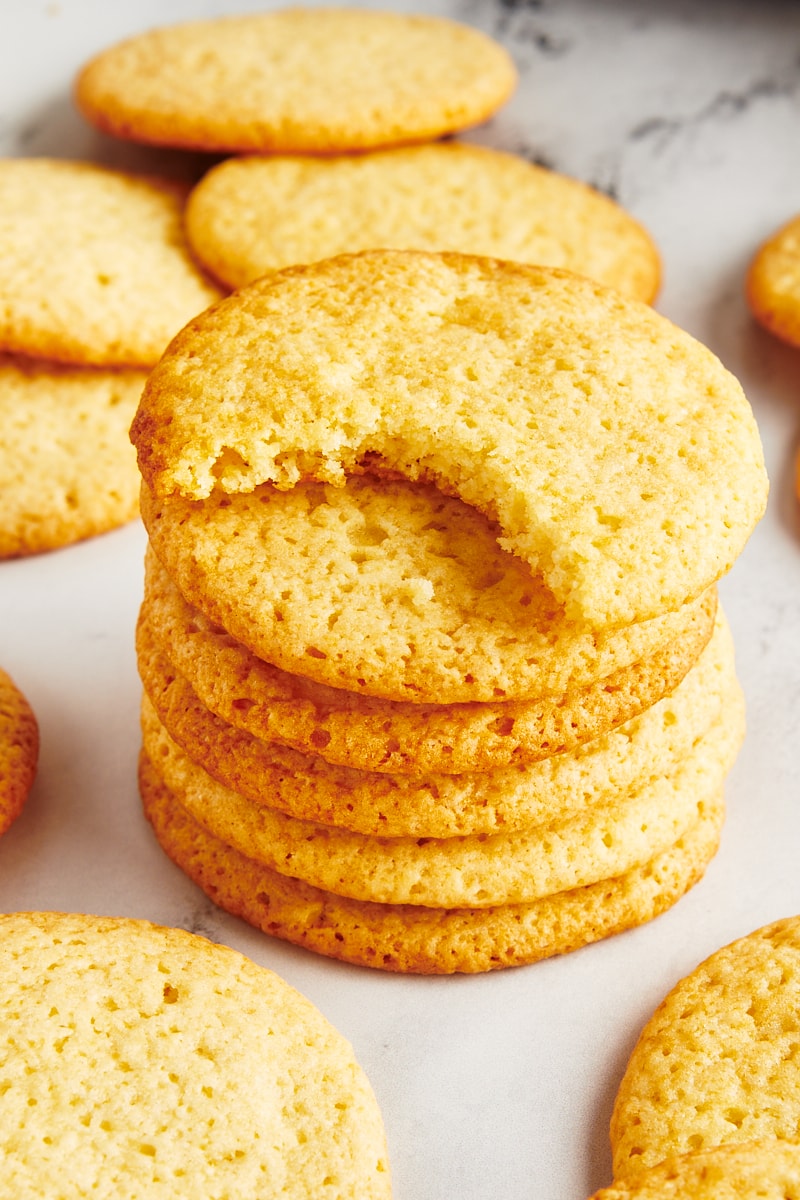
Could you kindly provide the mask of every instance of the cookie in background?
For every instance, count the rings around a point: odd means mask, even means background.
[[[28,701],[8,674],[0,668],[0,834],[4,833],[21,813],[33,785],[37,770],[39,747],[39,734],[37,721]]]

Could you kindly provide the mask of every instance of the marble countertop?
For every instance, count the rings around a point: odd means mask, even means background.
[[[396,1200],[582,1200],[611,1178],[607,1128],[616,1087],[639,1028],[668,989],[709,952],[769,921],[800,912],[800,530],[792,469],[800,427],[800,356],[756,327],[743,304],[743,274],[757,244],[800,208],[800,5],[783,0],[661,0],[442,0],[393,7],[453,16],[492,33],[510,49],[522,75],[518,92],[493,122],[469,135],[475,141],[512,150],[609,191],[650,229],[663,255],[665,281],[657,308],[712,348],[745,385],[761,429],[772,486],[768,513],[720,590],[737,644],[738,670],[748,701],[748,738],[727,786],[728,816],[721,849],[702,882],[671,911],[649,925],[558,960],[473,978],[403,978],[337,964],[268,938],[216,909],[162,854],[140,813],[135,774],[139,693],[132,637],[142,585],[143,531],[137,524],[56,553],[0,565],[0,661],[28,695],[41,722],[42,750],[39,776],[25,813],[0,842],[0,908],[55,909],[132,915],[188,928],[229,944],[277,971],[308,996],[351,1041],[377,1092],[388,1132]],[[70,105],[70,83],[82,61],[109,42],[154,24],[270,5],[192,0],[67,0],[23,5],[0,0],[0,153],[81,157],[136,168],[176,170],[174,156],[118,144],[86,127]]]

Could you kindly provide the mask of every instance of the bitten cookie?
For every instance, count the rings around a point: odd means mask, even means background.
[[[588,186],[510,154],[466,144],[444,143],[365,154],[320,158],[282,156],[230,158],[212,169],[191,192],[186,209],[186,233],[199,259],[224,283],[235,289],[272,270],[371,248],[450,250],[565,268],[585,275],[643,301],[653,301],[661,279],[658,252],[645,230],[616,203]]]
[[[715,953],[672,989],[643,1030],[620,1085],[610,1127],[616,1179],[632,1178],[667,1157],[719,1145],[772,1138],[795,1139],[800,1119],[800,918],[793,917],[769,925]]]
[[[205,150],[328,153],[427,141],[484,121],[507,99],[516,83],[516,71],[505,49],[479,31],[441,18],[352,9],[292,8],[276,12],[193,22],[153,30],[102,52],[83,69],[77,81],[76,100],[84,115],[103,130],[133,140]]]
[[[746,295],[752,311],[759,322],[772,333],[793,345],[800,346],[800,216],[797,216],[766,241],[757,252],[749,268],[746,283]]]
[[[145,481],[159,497],[176,491],[193,500],[218,492],[248,492],[266,481],[286,490],[308,476],[340,485],[348,473],[361,470],[431,479],[497,521],[502,543],[538,571],[574,623],[601,627],[648,619],[693,599],[731,566],[765,507],[767,484],[757,427],[740,386],[709,351],[643,304],[565,272],[461,255],[375,251],[275,273],[240,291],[185,327],[150,377],[131,431]]]
[[[223,295],[192,261],[183,235],[182,218],[186,189],[172,183],[143,178],[88,163],[46,159],[0,159],[0,252],[4,264],[0,282],[0,349],[72,364],[152,367],[180,327]]]
[[[272,973],[232,950],[183,931],[127,919],[49,913],[0,915],[0,1073],[3,1095],[3,1124],[0,1133],[0,1177],[4,1196],[143,1196],[176,1200],[180,1197],[281,1195],[298,1200],[328,1196],[333,1200],[386,1200],[391,1193],[382,1125],[375,1098],[347,1043],[307,1000]]]
[[[0,496],[0,559],[48,551],[109,530],[134,519],[138,514],[139,474],[127,434],[146,376],[145,371],[75,368],[0,353]]]
[[[34,781],[37,768],[39,745],[38,724],[29,703],[6,672],[0,670],[0,834],[4,833],[21,812]]]

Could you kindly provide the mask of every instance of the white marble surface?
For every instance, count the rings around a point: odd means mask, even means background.
[[[330,962],[263,936],[217,910],[165,859],[140,815],[135,782],[138,691],[132,633],[141,589],[142,531],[137,525],[57,553],[0,565],[0,661],[26,691],[41,721],[41,771],[27,810],[0,844],[0,908],[47,908],[140,916],[206,933],[271,966],[307,994],[352,1041],[374,1085],[386,1119],[397,1200],[581,1200],[611,1178],[606,1128],[616,1086],[639,1027],[668,988],[710,951],[768,921],[800,911],[800,529],[792,486],[792,462],[800,426],[800,355],[761,333],[748,316],[741,293],[744,269],[759,240],[800,208],[800,6],[787,1],[601,0],[443,0],[395,7],[451,15],[484,28],[509,46],[521,70],[520,90],[490,125],[470,135],[474,140],[515,150],[609,190],[652,230],[663,254],[666,281],[657,307],[710,346],[743,381],[761,428],[773,487],[768,513],[721,590],[737,641],[739,670],[748,700],[750,734],[727,788],[729,814],[721,850],[699,887],[653,924],[561,959],[484,977],[434,979],[393,977]],[[269,5],[191,0],[62,0],[58,3],[0,1],[0,152],[7,155],[58,155],[175,171],[184,169],[175,156],[122,146],[87,129],[70,105],[70,79],[87,55],[125,34],[160,22]]]

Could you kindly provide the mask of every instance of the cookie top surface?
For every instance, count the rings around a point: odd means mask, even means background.
[[[227,494],[217,491],[201,502],[174,495],[158,499],[143,487],[140,508],[153,548],[186,598],[267,662],[330,685],[392,700],[442,703],[536,698],[575,690],[656,652],[666,632],[662,618],[607,631],[577,626],[523,560],[503,550],[496,539],[497,530],[475,509],[429,485],[353,476],[345,487],[302,483],[287,492],[264,486],[251,493]]]
[[[792,917],[767,926],[717,952],[675,986],[646,1025],[633,1052],[618,1092],[611,1127],[615,1177],[631,1177],[669,1156],[750,1139],[795,1138],[800,1120],[800,1060],[797,1053],[800,1004],[800,918]]]
[[[382,1127],[375,1100],[348,1044],[309,1002],[273,974],[233,951],[186,932],[132,920],[51,913],[23,913],[0,916],[0,992],[4,1128],[15,1133],[0,1139],[3,1191],[8,1196],[148,1195],[153,1197],[275,1195],[385,1198],[390,1192]]]
[[[53,363],[0,353],[0,496],[0,558],[23,556],[53,549],[116,527],[137,517],[140,479],[127,433],[147,374],[137,369],[110,370],[60,366]]]
[[[8,674],[0,668],[0,833],[4,832],[21,812],[34,781],[37,769],[39,745],[38,723],[28,701]]]
[[[504,544],[538,570],[573,622],[600,627],[650,618],[692,599],[730,567],[765,507],[767,484],[757,427],[740,386],[711,353],[647,306],[565,272],[461,255],[376,250],[272,274],[234,295],[185,328],[150,377],[131,431],[144,477],[159,496],[175,492],[198,499],[217,491],[246,493],[267,480],[286,490],[309,476],[340,485],[348,473],[364,469],[432,479],[497,521]]]
[[[672,694],[653,704],[636,718],[570,752],[552,755],[535,763],[464,774],[395,775],[353,769],[258,738],[221,720],[202,705],[188,683],[155,648],[146,623],[140,621],[137,632],[137,658],[144,686],[161,723],[189,757],[220,782],[254,802],[279,809],[289,815],[365,834],[387,837],[444,837],[512,831],[570,817],[630,791],[660,775],[671,774],[737,694],[732,639],[721,610],[715,633],[697,663]]]
[[[596,1193],[590,1200],[685,1200],[688,1196],[695,1200],[740,1200],[744,1197],[757,1197],[761,1200],[800,1200],[800,1144],[775,1139],[720,1146],[708,1150],[672,1158],[649,1169],[633,1180],[619,1182]]]
[[[174,334],[190,319],[223,295],[192,260],[183,235],[182,218],[186,189],[167,182],[135,176],[88,163],[46,159],[0,159],[0,250],[4,267],[0,283],[0,349],[69,363],[121,366],[153,366]]]
[[[521,905],[506,905],[488,909],[451,909],[382,905],[338,896],[265,868],[208,833],[174,798],[142,755],[140,781],[145,812],[167,854],[220,906],[268,933],[338,959],[389,971],[438,974],[479,972],[534,962],[555,954],[564,953],[650,920],[671,905],[700,877],[717,848],[723,813],[722,797],[667,852],[619,877]]]
[[[750,265],[746,282],[747,299],[755,316],[769,331],[793,345],[800,346],[800,216],[797,216],[766,241],[759,249]]]
[[[274,870],[306,881],[329,892],[379,903],[481,908],[528,901],[614,877],[668,849],[696,822],[717,795],[738,751],[743,732],[743,702],[739,693],[726,704],[718,720],[698,740],[672,775],[662,776],[594,808],[510,833],[440,838],[366,836],[319,823],[297,819],[251,801],[212,779],[169,738],[145,697],[143,709],[143,746],[155,769],[177,799],[210,832],[239,851]]]
[[[85,116],[104,130],[134,140],[206,150],[328,153],[430,140],[484,121],[507,99],[516,83],[515,67],[502,47],[475,29],[440,18],[358,10],[297,7],[269,13],[194,22],[154,30],[107,49],[85,67],[77,80],[76,99]]]
[[[449,250],[566,268],[646,302],[654,300],[660,281],[659,256],[650,237],[636,221],[608,197],[583,184],[510,154],[465,144],[445,143],[357,155],[320,158],[282,156],[231,158],[213,168],[193,190],[186,207],[186,233],[198,257],[215,276],[234,289],[249,283],[269,271],[371,248]]]

